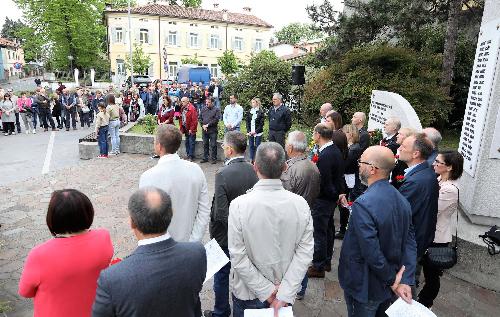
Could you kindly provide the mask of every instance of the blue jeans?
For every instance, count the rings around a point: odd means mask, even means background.
[[[220,109],[220,99],[218,98],[214,98],[215,102],[215,107]]]
[[[187,133],[185,135],[185,142],[186,154],[189,158],[194,159],[195,155],[195,148],[196,134],[189,135],[191,134]]]
[[[231,313],[231,308],[229,302],[229,278],[231,265],[230,262],[227,264],[214,275],[214,283],[215,303],[213,312],[212,316],[221,317],[229,317]],[[222,247],[222,249],[229,258],[229,251],[227,247]]]
[[[110,120],[109,123],[109,132],[111,140],[111,146],[112,144],[111,152],[114,153],[119,153],[120,151],[120,142],[119,131],[120,125],[120,121],[119,119],[117,120]]]
[[[101,155],[108,155],[108,147],[107,140],[108,130],[108,126],[102,126],[104,127],[100,127],[98,131],[98,143]]]
[[[233,300],[233,317],[244,317],[244,310],[247,309],[258,309],[269,308],[269,304],[266,302],[262,303],[259,299],[249,300],[241,300],[237,298],[234,295],[232,296]]]
[[[362,303],[357,301],[351,296],[345,293],[344,295],[347,307],[348,317],[379,317],[386,316],[385,311],[390,305],[390,299],[383,301],[374,301],[370,300],[366,303]]]
[[[255,156],[255,155],[257,148],[260,144],[262,140],[262,136],[250,136],[249,139],[250,157],[250,158],[253,163]]]
[[[38,106],[33,106],[32,104],[32,117],[33,129],[36,129],[37,127],[38,120],[39,114],[39,110]]]

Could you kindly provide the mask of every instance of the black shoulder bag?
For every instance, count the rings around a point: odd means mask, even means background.
[[[458,211],[459,195],[459,189],[454,185],[457,189],[458,193],[457,208],[457,221],[456,226],[455,241],[454,246],[429,247],[424,255],[425,262],[429,265],[437,269],[443,270],[452,268],[457,262],[457,254],[458,232],[458,217],[459,209]]]

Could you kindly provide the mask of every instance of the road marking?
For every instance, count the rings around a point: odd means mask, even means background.
[[[55,132],[53,131],[52,130],[50,137],[48,145],[44,163],[42,170],[42,174],[47,174],[49,171],[50,163],[52,155],[54,143],[55,136]]]

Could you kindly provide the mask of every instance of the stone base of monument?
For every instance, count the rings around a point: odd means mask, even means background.
[[[154,136],[132,133],[127,133],[136,123],[130,123],[121,129],[120,130],[120,152],[123,153],[150,155],[154,155]],[[94,141],[96,136],[90,135],[89,136],[80,140],[79,145],[79,151],[80,159],[86,160],[94,158],[99,155],[99,150],[98,143]],[[201,139],[197,139],[195,145],[195,159],[203,159],[203,142]],[[217,148],[217,158],[220,162],[224,160],[224,154],[221,145],[222,141],[218,141]],[[178,153],[181,157],[186,157],[184,138],[178,151]],[[108,138],[109,149],[111,146],[110,139]]]

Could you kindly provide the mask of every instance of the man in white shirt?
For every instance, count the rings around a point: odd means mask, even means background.
[[[275,312],[286,304],[293,304],[313,255],[314,244],[313,237],[313,223],[309,206],[304,198],[284,189],[280,179],[281,174],[286,169],[284,149],[276,142],[266,142],[258,146],[254,167],[259,179],[251,191],[234,199],[230,204],[228,226],[228,244],[233,270],[233,317],[243,317],[245,309],[253,308],[257,309],[271,307],[275,308]]]
[[[224,108],[223,120],[225,128],[225,132],[229,131],[233,131],[235,130],[240,131],[240,125],[243,118],[243,109],[237,102],[237,95],[230,95],[230,104]]]
[[[170,235],[177,241],[201,241],[208,225],[210,210],[207,183],[204,173],[197,164],[181,159],[176,152],[179,148],[182,140],[182,135],[178,129],[172,125],[160,125],[155,136],[155,151],[160,157],[157,165],[148,170],[141,175],[139,185],[140,188],[152,186],[162,189],[169,194],[172,200],[173,214],[172,222],[168,230]]]

